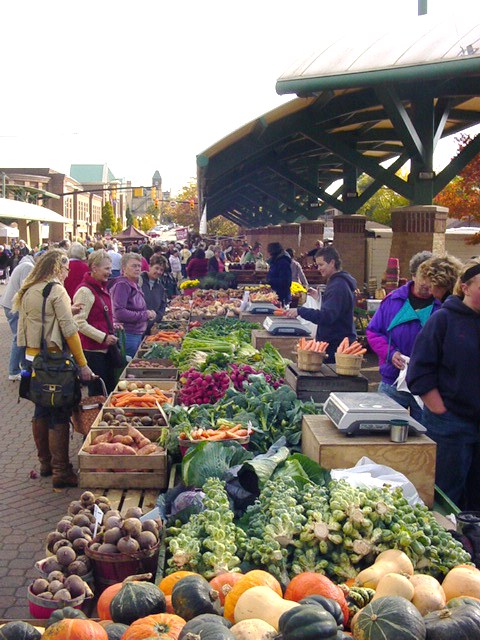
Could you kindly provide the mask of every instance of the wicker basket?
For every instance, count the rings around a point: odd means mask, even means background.
[[[363,357],[362,355],[356,355],[336,353],[335,355],[336,367],[336,373],[339,375],[354,376],[358,376],[360,373]]]
[[[321,370],[324,361],[327,355],[325,352],[318,352],[303,350],[298,350],[297,355],[297,363],[300,370],[312,372],[317,372]]]
[[[108,394],[103,380],[99,378],[103,391],[103,395],[89,396],[83,397],[79,404],[73,411],[71,420],[75,431],[85,436],[88,434],[94,422],[107,399]]]

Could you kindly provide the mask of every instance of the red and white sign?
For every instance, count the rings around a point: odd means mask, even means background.
[[[175,230],[176,237],[177,241],[184,241],[188,239],[188,228],[184,227],[185,228],[179,228]]]

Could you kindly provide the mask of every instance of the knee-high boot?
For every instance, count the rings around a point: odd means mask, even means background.
[[[33,436],[37,451],[38,458],[40,463],[40,475],[44,477],[52,475],[51,458],[49,443],[49,423],[48,418],[32,418],[32,428]]]
[[[70,430],[68,424],[56,424],[49,431],[49,442],[51,455],[52,473],[53,471],[52,484],[54,488],[74,487],[78,486],[78,480],[77,475],[69,461],[69,444]]]

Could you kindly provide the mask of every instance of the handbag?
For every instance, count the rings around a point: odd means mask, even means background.
[[[111,334],[116,335],[119,339],[117,343],[113,344],[108,347],[108,355],[110,362],[114,369],[122,369],[126,366],[125,349],[123,349],[123,354],[122,351],[120,337],[116,334],[119,333],[115,331],[110,319],[108,312],[108,308],[105,304],[103,308],[108,328]]]
[[[99,413],[107,399],[107,391],[104,382],[101,377],[96,380],[101,384],[102,390],[102,394],[93,396],[83,396],[79,404],[75,407],[71,417],[72,424],[75,431],[85,436],[88,434]]]
[[[48,350],[44,334],[46,300],[56,282],[51,282],[46,285],[42,292],[43,299],[42,310],[42,324],[40,352],[33,358],[28,395],[30,400],[39,406],[51,408],[72,408],[80,402],[81,396],[81,389],[77,366],[72,355],[68,354],[65,341],[62,336],[62,352],[52,352]]]

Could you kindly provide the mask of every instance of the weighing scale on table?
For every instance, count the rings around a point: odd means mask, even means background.
[[[272,335],[277,336],[311,336],[310,332],[305,327],[297,318],[289,318],[281,316],[268,316],[265,320],[263,324],[264,329]]]
[[[274,311],[278,309],[278,307],[272,303],[266,302],[249,302],[245,309],[245,312],[251,314],[273,314]]]
[[[339,430],[349,436],[357,434],[378,433],[383,432],[390,434],[391,420],[400,420],[408,422],[410,434],[426,433],[426,428],[411,417],[407,409],[403,407],[388,396],[380,393],[344,392],[331,392],[323,407],[324,412],[331,420]]]

